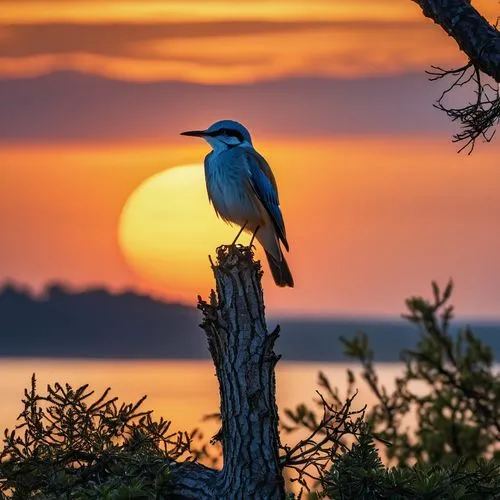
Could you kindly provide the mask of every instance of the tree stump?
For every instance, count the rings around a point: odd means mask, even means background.
[[[199,307],[203,313],[202,327],[206,333],[210,352],[213,359],[219,384],[222,427],[218,437],[222,441],[223,453],[223,467],[220,472],[198,464],[188,463],[173,466],[174,493],[177,497],[203,499],[257,499],[268,500],[285,498],[284,485],[279,459],[279,445],[278,415],[275,398],[275,365],[279,358],[273,351],[274,344],[279,332],[278,328],[271,333],[267,330],[261,281],[262,275],[260,263],[253,260],[253,253],[251,248],[239,245],[218,247],[216,263],[212,266],[216,282],[216,294],[213,290],[208,303],[199,298]]]

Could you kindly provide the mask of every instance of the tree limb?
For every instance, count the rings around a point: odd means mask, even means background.
[[[442,27],[457,43],[461,51],[465,53],[476,68],[500,83],[500,33],[496,27],[489,24],[487,20],[474,8],[468,0],[412,0],[422,8],[423,14]]]
[[[457,43],[461,51],[468,56],[469,60],[463,67],[455,69],[444,69],[434,65],[428,73],[433,81],[443,79],[451,79],[452,83],[444,91],[434,106],[446,113],[452,121],[458,121],[463,128],[454,135],[453,141],[462,144],[459,152],[467,148],[469,154],[473,151],[477,138],[483,138],[485,142],[490,142],[495,133],[495,126],[500,120],[500,33],[496,26],[490,25],[486,19],[470,4],[470,0],[412,0],[422,8],[423,13],[446,31]],[[448,102],[446,98],[454,91],[466,87],[474,96],[474,100],[458,106]]]

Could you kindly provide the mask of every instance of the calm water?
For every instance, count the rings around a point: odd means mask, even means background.
[[[87,383],[98,393],[108,387],[112,387],[112,395],[118,396],[122,402],[134,402],[146,393],[148,397],[143,408],[154,410],[158,418],[162,416],[170,420],[175,430],[190,430],[196,427],[204,429],[207,433],[216,433],[217,422],[202,422],[202,416],[219,411],[219,406],[217,382],[211,362],[205,361],[150,361],[11,359],[1,359],[0,364],[0,391],[2,404],[0,408],[0,428],[13,427],[21,408],[20,403],[24,388],[29,386],[32,373],[36,373],[39,389],[43,391],[48,383],[59,382],[78,386]],[[277,396],[280,409],[292,407],[298,403],[311,401],[317,388],[317,375],[320,369],[325,372],[333,385],[343,390],[346,386],[346,370],[349,366],[358,372],[357,365],[306,363],[279,363],[277,374]],[[395,377],[402,371],[402,364],[380,364],[379,369],[380,381],[391,388]],[[373,400],[366,386],[360,382],[358,405],[371,404]]]

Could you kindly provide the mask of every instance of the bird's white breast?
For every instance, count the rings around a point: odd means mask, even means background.
[[[206,180],[209,197],[216,211],[224,220],[241,225],[248,221],[250,229],[260,223],[261,215],[259,204],[251,187],[250,173],[241,155],[233,149],[216,151],[207,156],[205,163]]]

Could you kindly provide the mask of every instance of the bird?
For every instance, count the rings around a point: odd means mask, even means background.
[[[280,206],[276,180],[269,165],[265,159],[254,147],[250,133],[241,123],[233,120],[219,120],[205,130],[194,130],[182,132],[181,135],[202,138],[212,147],[212,151],[205,157],[204,164],[206,185],[209,200],[218,216],[227,222],[238,225],[240,229],[232,245],[234,245],[244,230],[253,234],[250,244],[251,247],[255,237],[264,249],[274,281],[280,287],[294,287],[294,281],[281,247],[289,251],[284,221]]]

